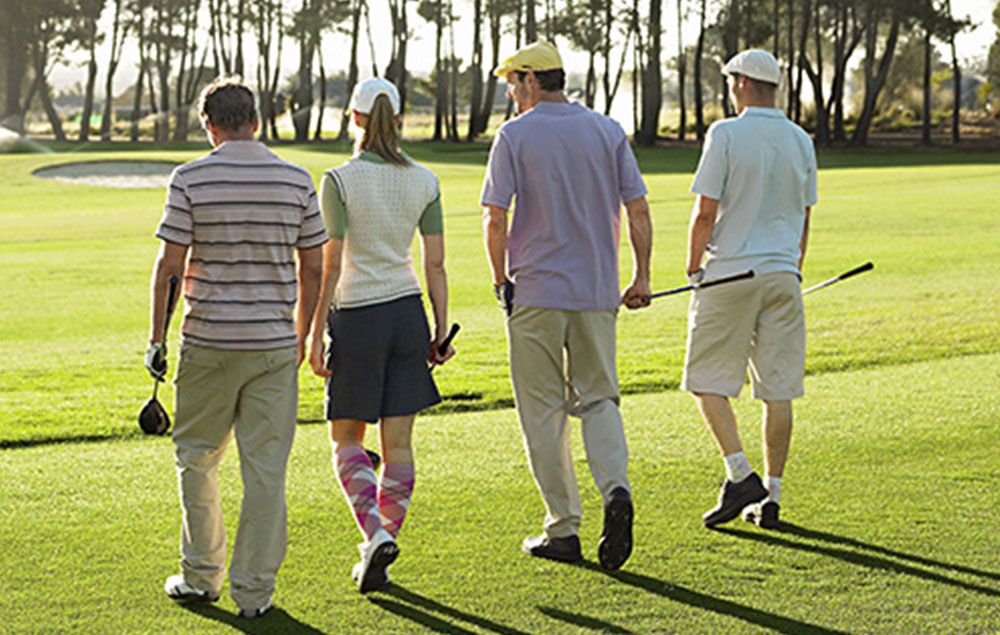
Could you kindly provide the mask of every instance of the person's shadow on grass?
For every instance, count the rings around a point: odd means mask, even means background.
[[[252,619],[242,618],[230,612],[221,609],[211,604],[188,604],[182,606],[189,611],[205,618],[225,624],[240,632],[256,635],[281,634],[285,633],[299,635],[323,635],[324,632],[300,621],[279,607],[274,607],[261,617]]]
[[[679,603],[736,618],[755,625],[781,633],[792,635],[807,634],[832,635],[846,635],[845,632],[827,628],[768,612],[735,602],[716,597],[648,576],[628,571],[607,572],[591,561],[585,561],[575,566],[603,574],[622,583],[630,585]]]
[[[628,630],[615,624],[585,615],[562,610],[552,607],[548,607],[538,606],[538,610],[545,615],[553,619],[565,622],[579,628],[617,635],[634,635],[633,631]]]
[[[436,632],[455,634],[464,634],[476,632],[457,624],[438,617],[434,613],[474,626],[487,631],[504,635],[528,635],[526,632],[504,625],[483,617],[464,612],[409,590],[400,585],[393,583],[383,591],[369,598],[370,602],[383,609],[410,620]]]
[[[738,538],[801,551],[816,553],[868,568],[905,574],[991,596],[1000,597],[1000,590],[974,583],[961,580],[884,557],[847,549],[789,539],[784,536],[792,536],[869,551],[928,566],[952,570],[1000,581],[1000,574],[959,565],[955,565],[893,550],[825,532],[803,528],[791,523],[782,522],[780,528],[766,533],[754,531],[715,527],[714,531]]]

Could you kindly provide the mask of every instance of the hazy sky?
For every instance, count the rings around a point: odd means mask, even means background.
[[[957,37],[957,45],[960,59],[983,58],[996,35],[990,16],[997,0],[953,0],[954,12],[960,16],[971,16],[976,28]],[[433,67],[434,43],[432,25],[411,14],[410,29],[416,32],[410,44],[408,65],[412,73],[425,74]],[[390,50],[391,30],[388,18],[388,3],[383,0],[371,0],[371,22],[377,63],[380,70],[387,64]],[[349,60],[348,37],[340,34],[326,36],[322,50],[328,74],[345,69]],[[76,51],[70,57],[70,62],[54,69],[51,82],[58,88],[64,88],[85,80],[84,55]],[[456,28],[458,56],[466,60],[470,58],[472,6],[471,0],[457,0],[456,5],[460,18]],[[673,55],[677,47],[676,0],[664,0],[664,58]],[[137,54],[133,43],[127,49],[115,78],[115,92],[122,91],[135,81]],[[566,42],[559,40],[558,44],[569,72],[586,72],[586,54],[571,51]],[[298,65],[297,48],[286,41],[282,74],[289,76]],[[367,43],[364,39],[359,49],[362,78],[370,74],[370,59]],[[685,25],[683,37],[686,44],[694,42],[697,35],[696,17],[692,15]],[[247,37],[245,50],[248,55],[247,74],[252,77],[256,62],[251,39]],[[104,67],[107,51],[103,46],[99,53],[99,88],[104,84]],[[513,51],[513,37],[506,35],[501,48],[501,58]],[[110,33],[111,10],[104,15],[104,32]],[[694,6],[691,0],[686,0],[686,5]]]

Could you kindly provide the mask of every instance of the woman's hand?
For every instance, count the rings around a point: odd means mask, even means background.
[[[439,365],[443,364],[450,359],[457,353],[454,348],[450,343],[447,347],[444,355],[440,354],[439,350],[445,338],[442,336],[441,338],[435,341],[431,342],[427,358],[428,362],[434,365]]]
[[[314,374],[323,378],[328,378],[332,377],[332,373],[326,366],[324,355],[324,345],[322,333],[313,333],[310,339],[310,351],[309,362]]]

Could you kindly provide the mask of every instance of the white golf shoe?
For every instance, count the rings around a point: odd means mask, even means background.
[[[164,590],[169,597],[179,602],[213,602],[219,600],[219,593],[200,590],[188,584],[182,574],[176,574],[167,578],[164,585]]]
[[[356,582],[361,593],[366,593],[384,587],[389,581],[387,567],[399,556],[399,549],[392,537],[385,529],[379,529],[374,535],[370,541],[357,545],[362,559],[352,569],[352,579]]]

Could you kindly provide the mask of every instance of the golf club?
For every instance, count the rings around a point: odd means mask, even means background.
[[[870,261],[866,263],[837,276],[803,290],[801,293],[803,296],[813,292],[864,272],[874,269],[874,264]]]
[[[154,388],[152,396],[146,403],[141,410],[138,418],[138,422],[143,432],[149,435],[164,435],[169,429],[171,424],[169,416],[157,398],[158,385],[163,379],[154,379]],[[171,276],[169,280],[168,298],[165,315],[165,321],[163,338],[165,342],[175,303],[178,281],[177,276]]]
[[[722,284],[753,278],[755,274],[753,270],[748,270],[744,272],[703,282],[695,285],[689,285],[654,293],[649,296],[650,300],[693,290],[706,288]]]
[[[444,355],[447,351],[453,339],[457,335],[461,328],[460,324],[456,323],[453,323],[446,337],[438,348],[437,351],[439,355]],[[437,365],[435,364],[431,366],[430,372],[433,372]]]

